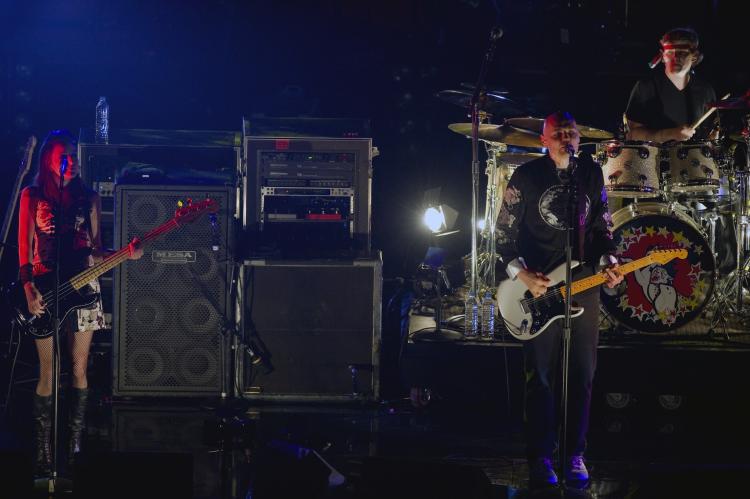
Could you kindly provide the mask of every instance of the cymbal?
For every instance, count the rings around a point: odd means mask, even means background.
[[[544,119],[529,117],[522,117],[520,118],[510,118],[505,120],[504,124],[532,133],[541,135],[543,127]],[[607,131],[579,124],[576,124],[581,137],[586,139],[603,140],[607,140],[613,138],[613,134]]]
[[[518,166],[534,159],[544,156],[544,154],[540,153],[534,153],[531,152],[527,153],[501,153],[496,156],[496,161],[504,165],[514,166]]]
[[[494,143],[501,143],[513,146],[521,147],[542,148],[541,140],[538,134],[524,130],[505,125],[485,124],[480,124],[478,134],[478,138],[481,140]],[[455,123],[448,126],[451,131],[471,138],[472,130],[472,123]]]
[[[480,95],[479,109],[494,114],[499,114],[505,116],[509,116],[525,113],[520,105],[504,95],[508,91],[500,90],[490,90]],[[456,105],[463,108],[470,108],[473,95],[473,90],[454,90],[450,89],[437,92],[435,96],[446,102]]]
[[[750,110],[750,89],[745,94],[739,97],[730,99],[725,99],[707,104],[707,107],[714,107],[720,110]]]

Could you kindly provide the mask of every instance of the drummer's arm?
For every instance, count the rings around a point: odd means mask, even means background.
[[[632,141],[648,141],[660,143],[671,141],[682,141],[689,140],[695,132],[695,129],[687,125],[683,126],[658,130],[649,128],[643,124],[627,118],[628,130],[626,139]]]

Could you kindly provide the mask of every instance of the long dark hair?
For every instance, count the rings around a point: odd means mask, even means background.
[[[50,165],[52,161],[52,145],[59,144],[77,146],[77,140],[70,131],[63,129],[50,131],[44,140],[40,150],[37,173],[33,180],[33,185],[37,187],[42,194],[46,197],[51,193],[56,192],[58,187],[56,183],[55,178],[51,173]],[[71,190],[77,194],[84,191],[80,176],[76,176],[68,185]]]

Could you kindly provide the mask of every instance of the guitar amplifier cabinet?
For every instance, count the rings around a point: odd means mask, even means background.
[[[145,247],[143,258],[127,261],[114,270],[115,308],[113,334],[113,395],[118,396],[218,396],[227,391],[229,350],[224,332],[225,325],[233,318],[230,294],[232,264],[230,259],[234,211],[233,188],[220,186],[138,185],[125,185],[116,187],[116,241],[119,246],[163,224],[173,217],[179,202],[191,199],[198,201],[208,197],[217,202],[216,224],[205,214],[174,229]]]
[[[239,384],[242,395],[252,399],[307,401],[377,400],[379,396],[379,373],[381,336],[382,262],[379,258],[344,261],[281,261],[249,260],[244,263],[240,286],[242,306],[240,324],[243,335],[243,347],[236,350]]]

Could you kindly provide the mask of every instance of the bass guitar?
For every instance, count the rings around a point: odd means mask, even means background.
[[[497,292],[498,310],[510,333],[519,340],[529,340],[539,335],[556,320],[564,317],[565,303],[565,266],[564,262],[547,275],[551,283],[545,294],[535,298],[522,281],[509,279],[500,283]],[[644,257],[624,264],[619,267],[620,274],[624,275],[652,264],[665,264],[676,258],[685,259],[687,255],[687,249],[669,249],[667,250],[656,250]],[[576,281],[571,284],[571,294],[574,295],[607,282],[607,276],[605,271]],[[583,312],[584,308],[573,306],[572,317],[580,316]],[[573,261],[573,267],[578,266],[578,262]]]
[[[127,260],[129,256],[128,245],[120,249],[100,262],[72,276],[62,273],[58,290],[61,323],[72,311],[93,305],[98,299],[98,295],[88,283]],[[14,312],[14,319],[21,331],[37,338],[48,337],[54,327],[54,318],[46,307],[41,315],[34,315],[29,312],[23,287],[19,282],[10,289],[10,299]],[[181,226],[193,221],[205,213],[216,213],[219,208],[217,201],[208,199],[195,203],[189,202],[186,206],[177,209],[173,218],[144,235],[140,240],[143,246]],[[54,302],[54,271],[34,278],[35,285],[42,295],[47,307]]]

